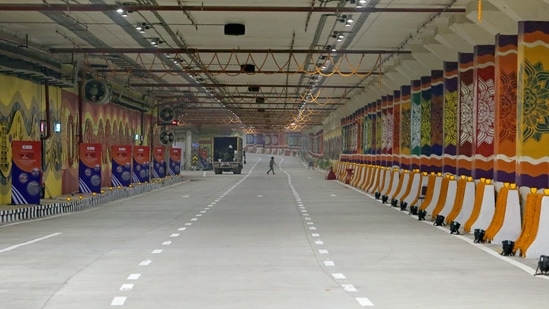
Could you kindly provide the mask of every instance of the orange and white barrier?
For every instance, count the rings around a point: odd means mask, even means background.
[[[496,202],[495,212],[490,224],[486,230],[484,240],[493,242],[500,243],[504,240],[509,240],[513,241],[517,239],[521,232],[521,216],[519,192],[515,184],[504,183],[504,187],[500,189]]]
[[[427,191],[424,199],[420,205],[419,204],[419,209],[422,210],[427,211],[427,213],[432,212],[438,202],[440,195],[443,181],[447,176],[438,176],[434,174],[431,174],[428,179],[427,186]]]
[[[494,186],[489,179],[481,178],[476,188],[473,208],[469,217],[465,223],[463,228],[465,233],[469,233],[475,229],[486,230],[487,229],[494,214],[495,208],[495,190]]]
[[[533,217],[530,223],[530,236],[523,249],[522,250],[521,255],[527,258],[538,258],[542,255],[549,255],[549,196],[546,196],[549,192],[545,192],[543,196],[539,197],[539,202],[537,202],[533,211]]]

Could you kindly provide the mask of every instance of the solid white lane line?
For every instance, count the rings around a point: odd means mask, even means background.
[[[364,307],[370,307],[375,305],[368,299],[369,298],[364,297],[357,297],[356,299],[359,304]]]
[[[8,247],[4,249],[0,250],[0,253],[2,253],[10,251],[20,247],[32,244],[50,238],[63,234],[61,233],[54,233],[43,237],[37,238],[33,240]]]
[[[123,306],[127,298],[125,297],[114,297],[114,298],[111,303],[111,306]]]
[[[134,285],[135,284],[124,284],[120,287],[120,291],[131,291],[133,289]]]
[[[138,280],[140,278],[141,274],[130,274],[127,278],[127,280]]]

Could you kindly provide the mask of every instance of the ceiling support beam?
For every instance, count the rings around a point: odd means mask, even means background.
[[[275,54],[353,54],[358,55],[377,54],[409,54],[412,52],[407,50],[387,49],[355,50],[344,50],[330,51],[319,49],[315,50],[305,49],[206,49],[184,48],[160,48],[148,47],[146,48],[51,48],[47,51],[54,54],[129,54],[202,54],[206,53],[219,54],[240,54],[244,53],[248,54],[252,53]]]
[[[466,8],[447,8],[439,6],[435,7],[430,7],[412,8],[408,7],[396,8],[387,8],[365,7],[361,8],[351,7],[316,7],[304,6],[306,7],[278,6],[265,7],[257,6],[201,6],[158,5],[154,6],[148,5],[99,4],[23,4],[19,3],[13,4],[6,4],[0,4],[0,11],[35,11],[46,12],[50,11],[73,12],[92,12],[115,11],[118,9],[122,9],[128,12],[145,11],[171,11],[190,12],[194,11],[205,12],[276,12],[299,13],[402,13],[464,13]]]
[[[203,87],[209,88],[212,87],[221,87],[225,88],[234,87],[247,87],[254,86],[252,87],[273,88],[298,88],[305,87],[304,85],[294,84],[230,84],[199,84]],[[132,87],[196,87],[196,84],[180,83],[130,83],[129,86]],[[318,85],[314,88],[335,89],[349,89],[362,88],[362,86],[352,85]]]
[[[184,73],[194,75],[209,73],[213,75],[225,74],[229,74],[233,75],[240,74],[252,75],[257,74],[288,74],[292,75],[297,74],[304,74],[315,75],[319,73],[315,71],[291,71],[275,70],[277,71],[263,70],[259,69],[253,73],[249,73],[241,70],[209,70],[205,71],[195,70],[183,70],[161,69],[151,69],[144,71],[137,69],[134,70],[130,69],[122,69],[110,70],[107,69],[103,70],[97,70],[98,73],[126,73],[135,75],[142,72],[155,73]],[[370,71],[361,71],[357,72],[345,71],[335,71],[333,75],[344,75],[348,76],[353,75],[357,76],[382,75],[382,73]],[[186,84],[190,86],[188,87],[195,86],[197,85]],[[306,85],[302,85],[299,87],[306,87]],[[328,74],[328,72],[324,72],[322,73]],[[212,84],[212,87],[217,86]],[[351,87],[345,87],[348,88],[353,88]]]

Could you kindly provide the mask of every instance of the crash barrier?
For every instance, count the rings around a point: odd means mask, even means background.
[[[432,212],[436,205],[440,197],[441,189],[443,180],[449,176],[445,177],[431,173],[428,177],[425,194],[423,198],[418,198],[418,200],[412,204],[414,206],[418,206],[418,214],[420,210],[425,214]],[[422,195],[418,196],[422,197]]]
[[[530,215],[530,218],[525,218],[523,233],[520,235],[525,234],[525,244],[519,243],[517,247],[521,250],[521,256],[528,258],[537,258],[543,255],[548,255],[549,253],[549,190],[545,189],[543,195],[538,193],[537,196],[536,201],[533,206],[533,210],[529,211]],[[520,237],[517,242],[522,239]]]
[[[526,258],[536,258],[549,255],[549,188],[539,192],[534,187],[526,197],[526,203],[521,212],[520,194],[516,184],[504,183],[496,196],[495,184],[490,180],[482,178],[476,182],[472,177],[460,176],[458,180],[454,175],[438,173],[421,173],[417,170],[407,171],[387,167],[359,164],[361,165],[341,164],[340,170],[344,171],[351,166],[355,169],[355,178],[350,184],[369,193],[375,193],[375,197],[383,203],[396,207],[404,204],[403,210],[410,206],[410,213],[420,217],[428,214],[435,225],[447,225],[450,233],[462,234],[473,234],[475,238],[474,242],[488,242],[502,245],[501,255],[511,255],[518,254]],[[416,207],[416,214],[411,210]]]
[[[502,241],[509,240],[513,241],[517,239],[521,232],[521,218],[520,199],[519,192],[515,184],[505,183],[503,187],[500,189],[497,197],[494,215],[488,227],[485,232],[484,241],[495,243],[501,243]]]
[[[545,212],[541,211],[544,209],[543,205],[549,205],[549,201],[547,199],[547,195],[549,195],[549,190],[545,189],[541,193],[536,191],[538,189],[532,188],[530,193],[526,197],[526,205],[524,211],[524,216],[521,233],[516,241],[513,249],[514,253],[518,253],[523,257],[539,257],[540,255],[549,253],[549,237],[546,235],[549,230],[547,220],[549,215],[545,206]]]
[[[178,183],[183,181],[183,177],[170,177],[161,181],[157,181],[144,184],[140,184],[130,187],[116,187],[108,188],[102,193],[79,199],[74,199],[46,204],[37,205],[19,206],[12,206],[18,208],[0,210],[0,224],[8,223],[39,218],[67,213],[80,211],[99,206],[116,200],[133,196],[143,193],[152,191],[170,185]]]
[[[482,233],[485,233],[494,215],[496,202],[495,201],[495,188],[490,179],[481,178],[477,186],[475,194],[475,199],[471,215],[464,226],[464,232],[467,233],[477,230]],[[482,240],[484,236],[482,234],[482,238],[477,240]]]

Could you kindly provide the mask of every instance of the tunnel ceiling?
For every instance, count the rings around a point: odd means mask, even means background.
[[[0,34],[1,72],[35,80],[68,87],[72,77],[63,66],[78,64],[86,74],[82,78],[102,78],[118,86],[112,88],[134,98],[132,104],[141,100],[152,112],[166,105],[173,108],[181,125],[195,125],[203,128],[238,129],[244,132],[277,131],[300,131],[321,125],[327,116],[341,108],[368,85],[386,79],[385,64],[411,54],[409,42],[431,22],[464,14],[467,1],[427,0],[387,1],[382,0],[354,1],[283,0],[271,1],[234,0],[184,1],[141,0],[128,2],[92,0],[82,1],[27,0],[15,2],[0,0],[2,30]]]

